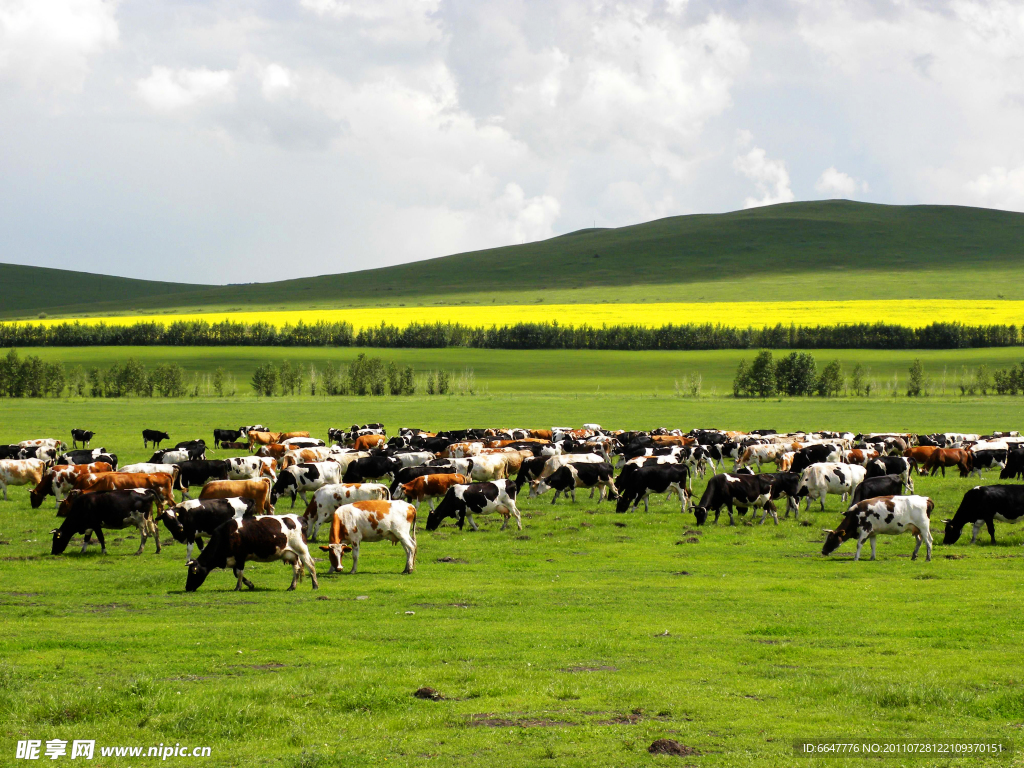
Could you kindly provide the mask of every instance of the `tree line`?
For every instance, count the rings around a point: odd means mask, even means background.
[[[655,329],[637,325],[589,326],[564,325],[558,322],[520,323],[478,328],[455,323],[416,323],[403,327],[385,324],[356,331],[350,323],[321,321],[276,327],[268,323],[215,322],[192,320],[169,323],[148,322],[131,325],[84,324],[76,321],[51,325],[0,323],[0,347],[75,346],[262,346],[420,348],[466,347],[504,349],[685,350],[744,349],[945,349],[1024,346],[1024,329],[1015,325],[966,325],[959,323],[935,323],[918,329],[885,323],[812,326],[782,325],[740,328],[714,324],[670,324]]]
[[[112,363],[109,367],[67,365],[62,362],[46,362],[35,355],[21,356],[13,347],[0,361],[0,397],[27,397],[34,398],[70,396],[105,398],[137,397],[234,396],[239,392],[233,375],[220,366],[211,373],[188,372],[177,363],[160,364],[150,368],[134,357]],[[303,394],[327,396],[353,395],[362,396],[405,396],[419,393],[430,395],[476,395],[475,373],[470,369],[457,373],[445,370],[433,370],[417,375],[411,366],[399,367],[396,362],[368,356],[364,353],[348,364],[305,365],[288,361],[259,363],[248,384],[255,395],[263,397]]]

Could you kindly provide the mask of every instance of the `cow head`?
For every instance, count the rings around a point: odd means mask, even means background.
[[[53,471],[48,471],[44,476],[40,483],[34,488],[29,491],[30,495],[31,509],[38,509],[47,495],[52,492],[53,475]]]
[[[66,518],[70,510],[75,499],[82,495],[82,491],[73,488],[62,501],[57,512],[57,517]]]
[[[59,555],[64,553],[73,534],[71,528],[63,524],[60,528],[54,529],[51,532],[53,536],[51,550],[51,555]]]
[[[439,526],[442,520],[448,517],[457,518],[461,529],[465,514],[465,502],[458,498],[455,493],[455,489],[451,488],[446,494],[440,503],[429,513],[426,525],[426,530],[431,531],[436,530]]]
[[[342,564],[344,553],[352,551],[352,547],[346,544],[332,544],[327,546],[321,545],[320,550],[328,553],[328,559],[330,563],[330,573],[338,573],[342,572]]]
[[[855,511],[846,515],[836,530],[822,529],[826,534],[826,539],[822,549],[822,555],[826,556],[832,553],[843,543],[857,533],[859,525],[859,516]]]
[[[947,519],[943,521],[944,523],[944,528],[943,545],[951,545],[956,543],[959,539],[961,535],[963,527],[963,523],[958,525],[953,519]]]
[[[210,570],[200,564],[198,560],[190,560],[187,564],[187,576],[185,588],[187,592],[194,592],[203,584]]]
[[[168,531],[177,542],[184,543],[186,539],[183,528],[180,521],[177,516],[177,507],[172,507],[159,514],[156,518],[156,522],[163,521]]]

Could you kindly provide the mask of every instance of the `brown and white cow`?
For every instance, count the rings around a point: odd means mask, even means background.
[[[436,474],[417,477],[411,481],[400,485],[395,498],[405,498],[414,503],[417,510],[424,499],[428,499],[429,509],[433,511],[433,498],[443,497],[452,485],[467,484],[471,481],[467,476],[460,474]]]
[[[79,490],[86,494],[104,492],[114,490],[147,489],[154,490],[157,494],[158,512],[162,511],[164,501],[173,506],[175,502],[173,495],[173,479],[171,475],[163,473],[146,474],[142,473],[133,474],[129,473],[111,472],[107,473],[90,473],[75,480],[75,490]],[[66,500],[62,503],[60,509],[64,509]]]
[[[380,447],[385,444],[387,439],[384,435],[376,434],[363,434],[356,438],[352,446],[355,451],[369,451],[370,449]]]
[[[331,519],[338,507],[360,501],[390,500],[390,494],[386,485],[375,483],[340,483],[326,485],[316,490],[303,515],[306,533],[310,540],[317,540],[319,527]]]
[[[417,547],[416,538],[416,509],[409,503],[402,501],[362,501],[342,506],[334,512],[328,546],[321,546],[321,550],[328,552],[332,572],[342,572],[342,560],[346,545],[352,553],[352,565],[349,574],[357,573],[360,544],[365,541],[370,542],[386,540],[395,543],[401,543],[406,553],[406,566],[402,573],[407,574],[414,570]]]
[[[255,513],[270,514],[274,511],[270,501],[270,496],[272,485],[270,479],[265,477],[249,480],[217,480],[206,482],[198,498],[201,500],[237,497],[252,499],[254,503],[254,509]]]
[[[327,447],[311,447],[305,448],[288,450],[281,458],[279,464],[281,471],[299,463],[319,462],[327,460],[330,456],[330,449]]]
[[[0,461],[0,488],[2,488],[4,501],[8,500],[7,490],[8,486],[39,485],[46,467],[46,463],[39,459],[26,459],[20,460],[9,459]]]
[[[39,484],[30,491],[31,508],[39,508],[47,495],[55,495],[55,505],[58,506],[63,499],[74,487],[74,482],[79,476],[92,473],[99,474],[113,471],[112,465],[105,462],[94,462],[90,464],[74,465],[58,465],[45,472]]]

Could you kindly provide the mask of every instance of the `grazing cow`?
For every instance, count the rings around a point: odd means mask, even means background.
[[[425,466],[405,467],[396,473],[395,478],[390,487],[391,498],[401,498],[399,495],[401,485],[411,482],[417,478],[430,475],[457,474],[456,470],[451,467],[447,466]],[[469,479],[465,480],[468,484]]]
[[[352,446],[354,450],[361,451],[369,451],[370,449],[380,447],[386,443],[386,436],[379,434],[363,434],[356,438]]]
[[[39,508],[47,495],[54,495],[57,507],[65,496],[73,489],[75,480],[81,475],[96,474],[114,471],[110,464],[99,462],[86,465],[59,465],[45,472],[39,484],[29,492],[32,509]]]
[[[443,497],[452,486],[469,484],[472,479],[464,475],[463,474],[429,474],[417,477],[406,483],[399,485],[395,498],[404,498],[412,502],[417,510],[424,499],[427,499],[430,510],[434,510],[433,499],[439,497]]]
[[[272,444],[263,445],[256,453],[257,457],[268,458],[282,459],[284,455],[289,451],[288,446],[276,443],[270,443]]]
[[[118,459],[117,455],[109,452],[104,448],[96,449],[82,449],[65,452],[57,457],[55,461],[56,464],[79,465],[97,462],[104,462],[112,465],[113,469],[117,469],[118,463]]]
[[[1013,448],[1008,450],[1006,464],[1000,473],[1000,479],[1004,480],[1009,479],[1024,479],[1024,448]]]
[[[234,498],[202,500],[191,499],[166,510],[156,518],[156,522],[163,521],[173,538],[180,543],[186,544],[186,562],[191,561],[193,546],[198,544],[199,550],[203,550],[202,536],[212,537],[217,528],[230,520],[254,516],[254,502],[250,499]]]
[[[791,472],[781,471],[773,473],[763,473],[759,476],[767,479],[770,483],[770,500],[774,502],[784,498],[787,502],[784,518],[788,518],[791,511],[798,520],[799,504],[798,492],[801,474]],[[765,507],[761,522],[763,523],[769,510]]]
[[[648,495],[652,492],[657,493],[667,493],[669,498],[675,493],[681,501],[681,511],[685,512],[690,503],[692,494],[689,489],[689,468],[685,465],[675,463],[641,465],[628,474],[624,472],[619,477],[620,482],[616,486],[620,495],[616,507],[616,512],[627,512],[632,502],[632,510],[636,509],[642,500],[645,506],[645,512],[649,511]]]
[[[916,559],[923,540],[926,545],[926,561],[930,561],[933,544],[930,528],[930,515],[934,507],[934,501],[928,497],[914,496],[886,496],[864,500],[850,507],[836,530],[824,529],[827,535],[821,555],[829,555],[848,539],[857,538],[857,545],[854,560],[859,560],[864,541],[871,539],[871,560],[876,560],[876,535],[898,535],[909,531],[914,536],[917,543],[910,558]]]
[[[343,482],[348,483],[360,483],[369,480],[377,480],[384,477],[394,478],[395,473],[402,468],[401,462],[396,459],[381,455],[377,455],[358,459],[351,462],[345,470]]]
[[[4,502],[8,500],[7,486],[40,485],[46,466],[45,462],[39,459],[29,459],[19,460],[8,459],[0,461],[0,485],[2,489]]]
[[[271,502],[276,504],[281,495],[288,494],[291,498],[293,509],[296,501],[296,496],[300,496],[304,504],[308,503],[306,497],[306,491],[314,491],[328,484],[340,484],[343,472],[339,464],[332,461],[303,463],[282,469],[271,491]]]
[[[522,531],[521,514],[516,505],[516,486],[512,480],[499,480],[492,482],[481,482],[452,486],[440,503],[428,516],[427,530],[432,531],[437,529],[443,519],[449,517],[456,518],[461,531],[467,517],[473,530],[479,530],[472,515],[496,511],[504,517],[503,530],[507,527],[511,515],[515,516],[518,529]]]
[[[922,467],[922,475],[927,473],[933,476],[941,469],[944,478],[946,467],[958,467],[961,477],[967,477],[972,471],[972,458],[969,451],[962,449],[935,448]]]
[[[303,515],[307,537],[316,542],[320,526],[332,518],[335,511],[341,506],[359,501],[389,501],[390,497],[387,487],[381,484],[369,483],[358,484],[334,484],[326,485],[316,490]]]
[[[527,459],[522,462],[519,472],[515,480],[517,491],[521,490],[525,483],[540,479],[549,457],[540,456],[531,459]]]
[[[352,565],[349,574],[357,573],[360,546],[361,542],[389,541],[402,544],[406,554],[406,566],[402,573],[409,574],[414,570],[417,549],[416,534],[417,511],[411,504],[401,501],[361,501],[342,506],[334,512],[328,546],[321,546],[320,549],[328,553],[332,572],[343,573],[342,560],[345,551],[352,551]]]
[[[917,446],[909,448],[903,452],[903,457],[912,460],[919,469],[919,474],[924,476],[925,472],[923,467],[933,452],[939,449],[933,446]]]
[[[777,463],[778,458],[786,451],[783,446],[771,444],[763,444],[761,445],[752,445],[744,449],[742,456],[736,463],[734,469],[755,465],[757,469],[756,471],[760,473],[762,464],[767,463]]]
[[[294,590],[304,567],[309,571],[313,591],[319,588],[314,562],[308,550],[298,515],[269,516],[245,517],[228,521],[214,531],[207,546],[196,560],[188,561],[186,592],[194,592],[202,585],[211,570],[232,568],[237,580],[235,591],[240,591],[243,583],[252,591],[255,585],[244,577],[244,568],[247,561],[260,562],[283,561],[293,566],[293,579],[288,590]]]
[[[865,479],[866,471],[864,467],[833,462],[815,464],[803,470],[798,490],[798,495],[808,497],[805,509],[810,510],[811,501],[815,499],[819,500],[822,512],[825,508],[825,497],[829,494],[840,494],[845,502],[847,494],[853,494],[860,483]]]
[[[915,491],[912,471],[915,465],[914,460],[910,458],[886,456],[881,456],[867,464],[865,478],[880,477],[889,474],[898,475],[902,480],[911,494]]]
[[[1008,450],[1006,448],[980,449],[976,446],[969,450],[971,461],[971,474],[975,473],[981,478],[983,469],[993,469],[997,468],[1001,471],[1007,463]]]
[[[252,499],[254,503],[254,509],[257,513],[266,514],[272,514],[274,510],[270,500],[271,482],[269,478],[263,477],[249,480],[216,480],[208,482],[203,488],[199,496],[200,500],[237,497]]]
[[[73,442],[72,448],[77,448],[77,445],[80,441],[86,449],[96,433],[93,431],[73,428],[71,431]]]
[[[902,477],[898,475],[884,475],[866,478],[857,488],[851,498],[851,504],[855,504],[866,499],[870,499],[883,496],[898,496],[903,495],[905,483]]]
[[[239,440],[243,434],[241,429],[236,430],[230,429],[213,429],[214,448],[223,447],[223,443],[232,443]]]
[[[599,488],[598,505],[603,500],[607,489],[609,500],[616,495],[612,465],[605,463],[595,464],[589,463],[564,465],[546,478],[532,481],[529,497],[533,498],[554,489],[554,493],[551,504],[554,504],[559,494],[569,495],[575,504],[575,490],[579,487],[594,489]]]
[[[811,444],[796,451],[788,471],[801,472],[812,465],[817,463],[838,462],[841,458],[841,450],[838,446],[830,444]]]
[[[261,477],[269,477],[273,483],[276,479],[275,469],[277,460],[252,456],[226,458],[228,465],[228,474],[227,479],[232,480],[254,479]]]
[[[250,453],[255,446],[264,446],[279,443],[279,437],[281,433],[252,430],[247,433]]]
[[[329,448],[321,446],[315,447],[301,448],[289,450],[280,458],[279,465],[282,470],[296,464],[314,462],[320,462],[332,457]]]
[[[982,525],[986,525],[991,538],[991,544],[996,544],[994,521],[1013,523],[1020,522],[1024,514],[1024,485],[993,485],[975,487],[965,494],[953,519],[945,521],[943,544],[952,545],[959,539],[964,525],[968,523],[973,524],[971,544],[975,543]]]
[[[162,441],[170,439],[168,433],[156,430],[146,429],[141,432],[144,440],[144,448],[148,447],[149,443],[153,443],[154,447],[158,447]]]
[[[199,460],[195,461],[184,461],[177,464],[179,472],[175,480],[174,488],[181,491],[183,499],[189,498],[189,490],[191,486],[202,486],[210,480],[228,480],[230,465],[227,460]]]
[[[132,524],[138,529],[141,541],[135,555],[141,555],[150,532],[155,538],[157,554],[161,551],[158,529],[154,523],[151,515],[153,503],[159,503],[159,496],[151,489],[120,489],[102,493],[84,493],[74,489],[62,503],[62,508],[67,506],[61,526],[51,532],[53,536],[51,554],[56,555],[63,554],[74,534],[85,534],[81,552],[85,552],[90,542],[91,533],[95,533],[101,547],[101,553],[106,555],[105,540],[102,529],[120,529]]]
[[[777,514],[771,500],[772,490],[772,482],[769,477],[762,475],[747,475],[719,474],[711,478],[698,504],[693,510],[698,524],[703,525],[710,511],[714,509],[717,524],[723,505],[727,508],[730,519],[730,525],[735,525],[733,509],[734,505],[744,511],[749,508],[763,508],[772,514],[777,523]]]
[[[164,500],[171,506],[175,503],[172,490],[173,486],[173,479],[170,474],[158,473],[147,474],[143,473],[130,473],[111,472],[98,474],[92,473],[81,476],[75,480],[75,489],[85,494],[99,493],[114,490],[151,489],[157,493],[157,499],[158,511],[162,511]],[[65,499],[60,505],[58,515],[62,516],[66,511],[65,505],[69,499]]]

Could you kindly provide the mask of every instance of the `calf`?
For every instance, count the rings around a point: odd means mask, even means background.
[[[73,442],[73,448],[77,448],[77,445],[80,441],[86,449],[96,433],[92,431],[72,428],[71,431]]]
[[[214,531],[209,543],[196,560],[188,561],[186,592],[194,592],[202,585],[211,570],[232,568],[237,580],[235,590],[240,591],[243,583],[252,591],[255,585],[244,577],[244,568],[247,561],[260,562],[283,561],[293,566],[293,579],[288,589],[294,590],[304,567],[309,571],[313,591],[319,588],[314,562],[308,550],[298,515],[247,517],[229,520]]]
[[[144,448],[148,447],[149,443],[153,443],[154,447],[159,447],[159,445],[162,441],[170,439],[168,433],[156,430],[145,429],[142,433],[144,441]]]
[[[853,494],[860,483],[866,478],[866,468],[860,466],[831,462],[812,465],[803,471],[798,489],[798,495],[807,497],[806,509],[810,509],[811,500],[816,499],[820,500],[821,510],[825,510],[825,498],[829,493],[836,494],[841,494],[844,502],[848,494]]]
[[[439,505],[428,515],[427,530],[432,531],[437,529],[443,519],[449,517],[456,518],[460,531],[467,517],[473,530],[478,530],[472,514],[482,514],[495,511],[504,516],[503,530],[507,527],[511,514],[515,516],[518,529],[522,531],[521,514],[516,505],[516,487],[514,482],[509,480],[501,480],[492,482],[480,482],[451,487]]]
[[[176,541],[186,544],[186,562],[191,561],[194,544],[203,551],[203,542],[201,536],[211,537],[217,528],[230,520],[254,516],[254,503],[251,499],[235,498],[223,499],[187,500],[163,512],[156,518],[156,522],[163,521],[169,532]]]
[[[292,508],[294,508],[296,496],[300,496],[304,504],[308,503],[306,497],[306,491],[312,492],[328,484],[337,484],[341,482],[342,472],[340,465],[332,461],[311,463],[302,463],[282,469],[271,491],[271,502],[276,504],[279,497],[284,494],[291,496]]]
[[[916,543],[911,559],[916,559],[923,540],[926,545],[926,561],[930,561],[933,544],[930,528],[930,515],[934,507],[933,499],[920,496],[885,496],[861,501],[849,508],[837,530],[824,529],[827,535],[821,555],[829,555],[848,539],[857,538],[857,545],[854,560],[859,560],[864,541],[871,539],[871,560],[876,560],[876,535],[897,535],[908,532],[914,535]]]
[[[30,485],[38,486],[41,482],[46,466],[45,462],[39,459],[29,459],[19,460],[8,459],[0,461],[0,485],[2,489],[4,502],[8,500],[7,486],[17,486]]]
[[[90,542],[91,533],[95,532],[102,554],[106,555],[105,540],[102,529],[120,529],[132,524],[137,527],[141,540],[136,555],[141,555],[149,532],[155,536],[157,554],[161,551],[158,531],[151,517],[152,505],[160,499],[152,489],[131,489],[87,494],[77,490],[72,490],[62,504],[62,508],[67,504],[67,509],[60,527],[51,531],[53,535],[51,554],[58,555],[65,551],[73,535],[85,534],[81,552],[85,552]]]
[[[199,496],[199,500],[236,497],[252,499],[254,503],[254,508],[257,513],[272,514],[274,510],[270,500],[271,481],[266,477],[249,480],[216,480],[208,482],[203,488]]]
[[[39,508],[47,495],[54,495],[57,507],[69,492],[73,489],[75,480],[80,476],[90,474],[99,474],[112,471],[112,467],[106,463],[97,462],[89,465],[59,465],[45,472],[39,484],[29,492],[32,509]]]
[[[388,501],[390,497],[387,487],[380,484],[363,483],[359,484],[334,484],[326,485],[316,490],[303,515],[307,537],[316,542],[320,526],[329,520],[340,506],[359,501]]]
[[[639,467],[628,475],[625,483],[618,486],[620,494],[616,507],[616,512],[627,512],[632,502],[632,510],[636,509],[642,500],[645,506],[645,512],[649,511],[648,496],[650,492],[660,493],[677,494],[681,501],[681,512],[685,512],[690,502],[691,493],[687,485],[690,470],[683,464],[655,464]]]
[[[386,540],[395,543],[401,543],[406,553],[406,566],[402,573],[409,574],[414,570],[417,549],[416,534],[417,511],[411,504],[401,501],[360,501],[342,506],[334,512],[328,546],[320,546],[321,550],[328,553],[332,572],[343,573],[342,564],[343,553],[347,550],[352,552],[352,565],[349,574],[357,573],[360,543]]]
[[[883,496],[898,496],[903,494],[905,484],[903,478],[898,475],[884,475],[875,477],[866,478],[857,488],[851,498],[851,504],[855,504],[866,499],[870,499]]]
[[[427,499],[430,510],[434,510],[433,499],[439,497],[443,497],[452,486],[470,484],[471,478],[461,474],[427,474],[416,478],[398,487],[398,493],[395,498],[405,498],[413,502],[417,510],[424,499]]]
[[[969,523],[973,524],[971,544],[975,543],[982,525],[986,525],[991,538],[991,543],[996,544],[994,521],[1013,523],[1019,522],[1024,516],[1024,485],[992,485],[975,487],[965,494],[953,519],[945,521],[943,544],[950,545],[959,540],[963,526]]]
[[[698,524],[703,525],[710,511],[714,510],[717,523],[723,506],[727,508],[730,519],[730,525],[735,525],[733,510],[734,505],[744,511],[749,508],[764,508],[773,515],[773,519],[777,522],[777,514],[771,500],[772,490],[772,482],[770,478],[762,475],[745,475],[719,474],[711,478],[694,512]]]
[[[598,505],[603,500],[607,489],[609,499],[616,495],[612,466],[607,463],[594,464],[590,463],[572,464],[561,467],[546,478],[531,482],[530,499],[554,489],[555,493],[550,503],[554,504],[560,493],[570,496],[575,504],[575,490],[579,487],[594,489],[599,488]]]

